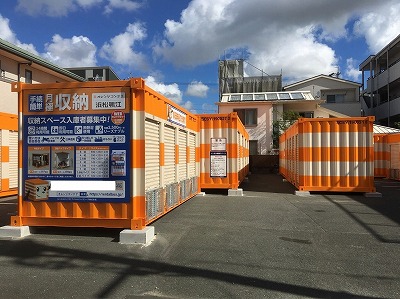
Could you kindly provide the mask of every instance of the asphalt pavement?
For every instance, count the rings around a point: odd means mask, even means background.
[[[225,192],[206,191],[206,196],[196,196],[152,224],[155,228],[156,238],[148,245],[123,245],[118,243],[120,230],[113,229],[65,228],[34,228],[33,235],[20,239],[0,238],[0,298],[400,298],[400,181],[376,180],[377,191],[383,194],[383,198],[365,198],[363,194],[341,193],[313,193],[308,197],[294,195],[295,188],[276,174],[253,174],[241,186],[245,192],[243,197],[228,197]],[[0,198],[0,225],[8,225],[10,217],[16,210],[16,198]]]

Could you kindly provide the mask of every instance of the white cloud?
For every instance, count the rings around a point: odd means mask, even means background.
[[[192,102],[188,101],[187,101],[181,106],[192,113],[197,113],[197,112],[193,107],[193,106]]]
[[[384,1],[389,2],[388,5],[377,5],[376,9],[362,16],[355,24],[354,30],[358,34],[365,37],[367,43],[372,54],[376,54],[378,52],[400,33],[400,3],[397,1]]]
[[[156,78],[152,76],[148,76],[145,80],[146,85],[163,95],[169,99],[179,104],[183,103],[182,102],[182,93],[177,83],[170,84],[166,84],[159,82],[157,82]]]
[[[53,16],[54,17],[65,16],[72,11],[76,9],[76,6],[73,0],[56,1],[52,0],[19,0],[16,8],[19,11],[32,16],[41,15]]]
[[[130,67],[133,67],[139,70],[148,70],[148,65],[146,55],[140,52],[136,52],[134,48],[135,44],[143,40],[147,37],[146,29],[142,23],[136,22],[136,23],[127,25],[126,31],[110,39],[111,40],[103,45],[100,51],[100,56],[114,63],[122,65],[126,65]]]
[[[358,68],[358,63],[352,58],[348,58],[346,61],[347,68],[346,69],[345,73],[346,77],[355,82],[360,82],[361,73]]]
[[[14,33],[10,27],[9,20],[0,14],[0,38],[1,38],[15,45],[32,53],[36,55],[38,55],[38,53],[34,45],[32,44],[28,44],[20,42],[17,38],[15,33]]]
[[[156,56],[179,67],[193,67],[215,61],[225,50],[238,49],[246,50],[245,59],[267,73],[272,75],[282,73],[289,80],[299,80],[322,73],[329,73],[335,70],[340,61],[333,48],[336,41],[351,38],[352,28],[352,22],[361,16],[375,12],[379,8],[379,16],[383,17],[385,21],[395,20],[392,25],[386,24],[386,29],[378,17],[365,23],[374,27],[378,26],[383,36],[389,35],[393,36],[395,30],[400,29],[399,4],[394,7],[395,0],[386,0],[380,1],[372,0],[356,1],[338,0],[334,1],[292,0],[281,1],[269,0],[193,0],[182,13],[179,20],[166,20],[165,25],[164,38],[152,48]],[[389,16],[385,16],[385,10],[390,11]],[[391,40],[385,37],[385,43]],[[377,37],[370,37],[370,41]],[[245,71],[251,72],[251,68]]]
[[[183,94],[179,87],[178,83],[166,84],[161,82],[160,83],[158,79],[153,76],[149,76],[144,79],[145,80],[145,84],[157,92],[161,94],[167,98],[175,102],[181,106],[182,107],[193,113],[197,113],[193,106],[193,103],[190,101],[184,101],[183,98]]]
[[[81,36],[74,36],[70,39],[64,38],[57,34],[52,37],[52,42],[45,45],[46,51],[42,56],[54,63],[59,65],[63,67],[71,67],[94,66],[96,65],[96,46],[91,42],[89,38]]]
[[[75,11],[80,8],[87,9],[92,7],[102,5],[105,1],[104,13],[109,14],[118,9],[128,11],[132,11],[136,10],[143,5],[137,1],[131,0],[18,0],[18,3],[16,7],[17,10],[31,16],[44,15],[51,17],[55,17],[66,16],[70,13]]]
[[[65,16],[79,8],[79,7],[86,8],[99,4],[103,2],[103,0],[57,0],[59,1],[51,0],[18,0],[18,4],[16,8],[19,11],[32,16],[43,15],[52,17],[56,17]]]
[[[86,8],[94,6],[98,4],[100,4],[104,1],[102,0],[75,0],[78,5],[84,8]]]
[[[179,66],[195,66],[204,63],[214,61],[223,48],[224,39],[218,40],[220,36],[214,32],[225,32],[225,20],[228,24],[230,16],[224,14],[225,6],[234,0],[214,0],[216,1],[193,0],[186,9],[182,12],[180,22],[168,19],[165,23],[165,39],[154,47],[154,52],[165,59]]]
[[[105,7],[104,13],[108,14],[112,12],[116,9],[122,9],[128,11],[132,11],[136,10],[141,7],[141,4],[136,1],[126,0],[109,0],[108,6],[107,4]]]
[[[186,93],[189,96],[203,98],[207,97],[207,93],[209,89],[209,87],[201,82],[196,81],[192,81],[188,86]]]
[[[268,74],[273,75],[282,74],[286,81],[293,82],[319,74],[325,74],[329,73],[336,68],[337,60],[334,50],[328,46],[317,41],[313,35],[314,29],[312,26],[303,28],[293,29],[288,36],[285,32],[277,33],[276,40],[265,49],[265,43],[262,41],[252,41],[252,50],[253,54],[248,59],[251,64],[257,66],[262,66],[264,71]],[[259,75],[255,69],[247,66],[245,71],[250,75]]]

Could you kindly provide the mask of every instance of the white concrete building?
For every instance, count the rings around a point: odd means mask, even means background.
[[[361,84],[355,82],[342,79],[335,76],[337,74],[325,75],[321,74],[283,87],[283,90],[288,91],[300,90],[301,91],[309,91],[313,96],[316,99],[322,100],[321,106],[326,108],[348,116],[361,116],[361,106],[359,98]]]

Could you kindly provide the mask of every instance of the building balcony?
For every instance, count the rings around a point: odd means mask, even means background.
[[[365,115],[375,115],[376,119],[378,120],[386,118],[389,116],[394,116],[400,114],[400,96],[388,102],[387,101],[373,108],[368,108],[366,104],[366,102],[362,102],[362,108],[365,112]]]
[[[367,79],[367,87],[366,91],[367,93],[371,93],[385,86],[389,83],[391,83],[395,81],[400,78],[400,60],[398,60],[387,69],[376,75],[372,78]]]

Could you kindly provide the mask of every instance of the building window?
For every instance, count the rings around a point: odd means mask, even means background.
[[[240,119],[245,126],[257,125],[257,109],[234,109],[233,112],[236,112],[238,115]]]
[[[32,71],[28,70],[25,70],[25,83],[32,83]]]
[[[301,112],[298,114],[302,117],[307,118],[314,118],[314,113],[313,111],[310,111],[306,112]]]
[[[327,95],[327,103],[343,103],[344,101],[344,96],[345,98],[344,94],[336,94],[332,95]]]
[[[252,155],[258,155],[258,140],[250,140],[249,143],[249,154]]]

